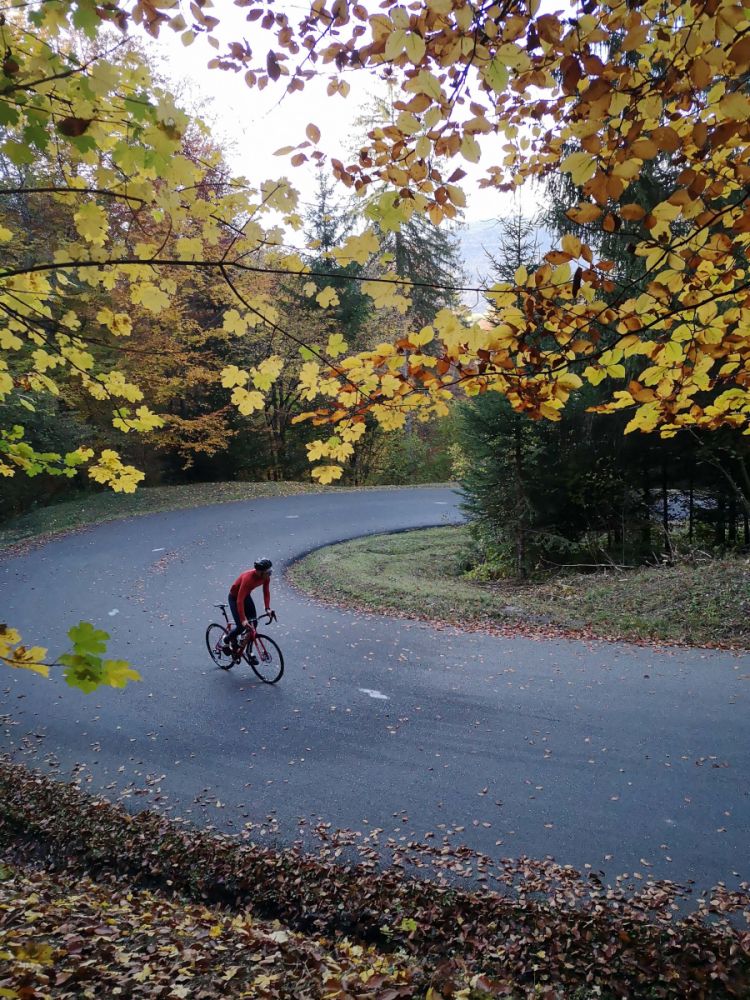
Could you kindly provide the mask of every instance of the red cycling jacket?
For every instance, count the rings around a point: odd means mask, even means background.
[[[262,584],[265,608],[267,612],[270,608],[270,578],[265,577],[254,568],[241,574],[231,586],[229,593],[237,602],[238,610],[241,616],[244,616],[244,606],[245,598],[250,595],[252,591]]]

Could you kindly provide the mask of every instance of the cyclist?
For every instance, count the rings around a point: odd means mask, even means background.
[[[257,610],[251,592],[262,584],[265,609],[267,613],[271,611],[270,604],[270,580],[272,573],[272,561],[266,557],[255,561],[253,569],[241,573],[230,588],[228,600],[236,625],[228,634],[223,647],[224,654],[236,656],[237,652],[237,636],[251,624],[257,627]]]

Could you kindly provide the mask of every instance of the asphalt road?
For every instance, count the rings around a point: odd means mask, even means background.
[[[319,545],[364,534],[459,520],[456,495],[447,489],[420,488],[265,499],[144,517],[97,527],[0,563],[0,617],[59,654],[66,648],[65,629],[84,618],[111,632],[110,655],[129,659],[143,674],[143,683],[84,696],[63,683],[3,669],[0,675],[0,747],[17,759],[77,775],[87,788],[123,795],[132,808],[156,806],[193,821],[236,833],[252,821],[278,843],[297,839],[300,818],[409,840],[431,831],[496,857],[526,855],[594,869],[608,880],[621,873],[694,881],[698,887],[750,876],[750,741],[748,734],[750,659],[724,652],[640,647],[610,643],[498,638],[329,608],[294,591],[276,574],[272,600],[280,618],[272,631],[286,653],[286,674],[275,688],[261,685],[245,666],[223,673],[207,657],[203,632],[235,576],[261,554],[273,557],[276,567]]]

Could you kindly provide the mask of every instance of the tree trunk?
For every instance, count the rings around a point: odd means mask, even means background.
[[[643,514],[644,518],[641,535],[641,539],[644,551],[649,554],[651,550],[651,506],[652,502],[648,458],[644,457],[642,469],[643,502]]]
[[[732,491],[729,496],[728,527],[728,543],[730,547],[736,546],[737,540],[737,512],[736,495]]]
[[[520,418],[516,417],[514,423],[514,445],[516,492],[517,515],[515,529],[515,555],[517,576],[526,577],[525,520],[525,503],[523,485],[523,462]]]
[[[673,556],[670,533],[669,507],[668,490],[668,472],[666,460],[662,460],[661,469],[662,516],[663,540],[664,551],[668,561],[671,564],[673,560]]]
[[[725,495],[723,491],[719,494],[718,503],[718,508],[716,514],[715,533],[715,537],[714,541],[717,548],[724,548],[726,544]]]

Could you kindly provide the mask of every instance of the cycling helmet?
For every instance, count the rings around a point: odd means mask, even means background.
[[[267,558],[263,558],[258,560],[254,564],[254,568],[259,572],[267,572],[271,571],[272,567],[272,561]]]

